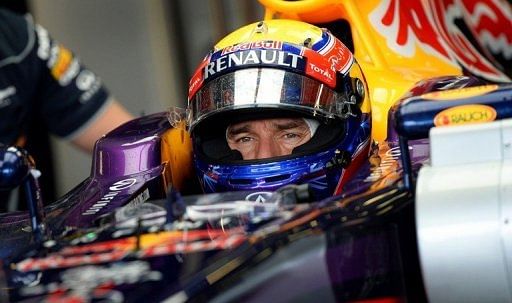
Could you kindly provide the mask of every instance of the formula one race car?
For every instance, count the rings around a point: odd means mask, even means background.
[[[43,207],[37,179],[39,173],[27,152],[17,147],[0,148],[0,189],[24,187],[30,211],[0,214],[1,302],[258,302],[265,301],[380,302],[454,302],[511,301],[509,224],[512,182],[512,88],[505,69],[499,69],[473,47],[482,40],[462,40],[467,35],[456,35],[447,24],[461,6],[470,13],[470,34],[482,30],[484,17],[494,11],[495,23],[511,15],[500,14],[492,0],[453,4],[445,1],[364,1],[357,5],[352,1],[261,1],[267,8],[267,18],[295,18],[326,27],[350,47],[365,73],[371,101],[371,141],[362,142],[348,159],[339,151],[322,170],[328,170],[330,164],[345,167],[339,193],[319,200],[312,190],[316,182],[278,186],[284,178],[278,172],[264,181],[273,184],[273,190],[261,189],[199,194],[191,173],[190,140],[178,110],[149,115],[128,122],[97,141],[90,176],[63,197]],[[504,30],[510,39],[510,27]]]

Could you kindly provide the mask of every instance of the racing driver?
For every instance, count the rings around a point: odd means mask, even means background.
[[[367,156],[370,138],[370,102],[364,76],[353,55],[344,44],[327,30],[299,21],[277,19],[254,23],[238,29],[218,42],[198,67],[190,81],[188,107],[188,125],[192,140],[195,171],[205,192],[212,192],[261,189],[271,191],[288,184],[310,183],[316,197],[321,198],[340,193],[345,182]]]

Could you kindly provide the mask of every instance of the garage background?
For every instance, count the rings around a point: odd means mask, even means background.
[[[171,1],[159,0],[144,1],[132,0],[33,0],[29,1],[9,0],[0,0],[0,6],[22,13],[30,11],[36,22],[47,28],[53,38],[78,54],[84,64],[100,76],[113,95],[131,112],[137,116],[157,112],[164,111],[171,106],[185,106],[188,80],[197,65],[213,44],[226,34],[243,25],[263,18],[263,9],[256,0],[175,0]],[[39,129],[35,129],[34,138],[38,138],[37,142],[33,142],[42,153],[35,158],[46,159],[37,163],[45,176],[43,187],[46,202],[51,201],[67,192],[89,175],[91,166],[91,156],[56,138],[49,138]]]

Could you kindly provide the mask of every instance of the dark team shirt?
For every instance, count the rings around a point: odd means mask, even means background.
[[[0,142],[6,144],[12,144],[25,132],[32,117],[41,116],[45,122],[49,131],[61,137],[71,138],[89,124],[107,103],[108,93],[97,76],[82,65],[72,52],[57,42],[51,39],[47,31],[39,25],[35,24],[30,16],[20,16],[4,10],[0,10]]]

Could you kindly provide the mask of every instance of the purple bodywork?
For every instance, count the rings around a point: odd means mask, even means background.
[[[90,176],[63,197],[46,207],[46,223],[52,233],[59,233],[66,229],[91,227],[97,218],[133,201],[140,203],[150,198],[156,199],[165,197],[165,192],[162,182],[163,165],[161,160],[160,143],[162,134],[170,128],[165,113],[158,113],[130,121],[97,141],[94,152],[93,164]],[[0,224],[1,236],[8,241],[9,245],[0,252],[0,256],[5,256],[16,248],[26,245],[25,241],[29,241],[30,235],[27,213],[17,212],[13,213],[0,214]],[[146,190],[144,195],[140,196]]]
[[[98,140],[95,146],[91,174],[89,178],[79,186],[79,190],[72,190],[73,194],[66,196],[62,206],[68,208],[63,224],[67,226],[88,227],[96,218],[130,202],[151,185],[155,184],[151,189],[151,198],[162,198],[166,196],[161,180],[162,172],[164,168],[161,159],[161,135],[171,127],[167,120],[166,113],[158,113],[130,121]]]

